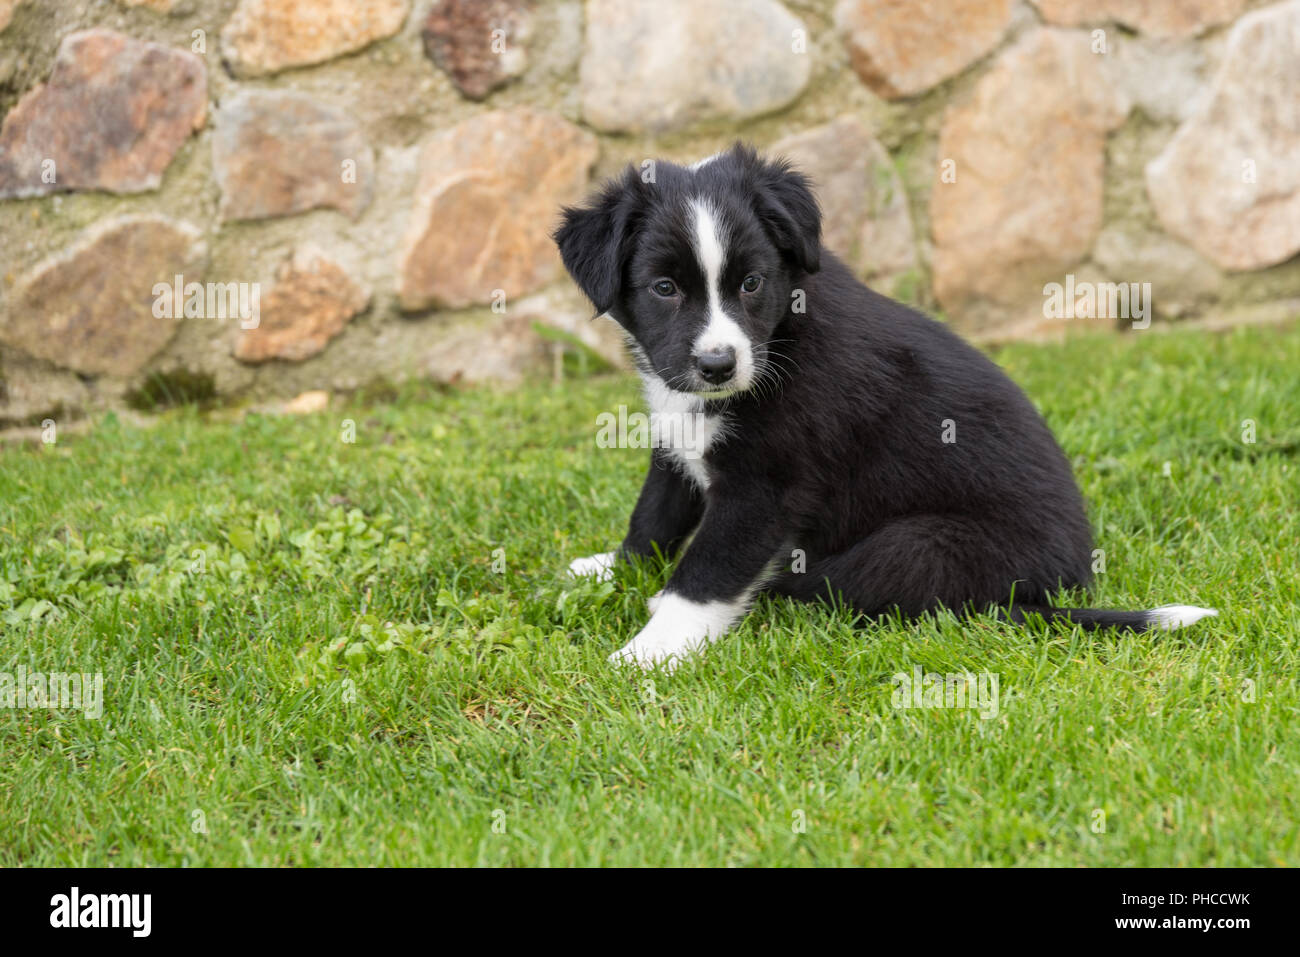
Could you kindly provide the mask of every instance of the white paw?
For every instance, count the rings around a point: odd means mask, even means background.
[[[664,593],[662,589],[658,592],[647,599],[647,607],[650,614],[653,615],[658,608]]]
[[[668,648],[655,646],[649,642],[634,639],[618,651],[610,655],[607,660],[614,665],[635,665],[648,670],[662,663],[667,671],[674,670],[679,662],[679,655]]]
[[[612,570],[616,557],[616,552],[608,552],[575,559],[568,565],[568,571],[571,576],[576,577],[591,576],[600,581],[609,581],[613,576]]]
[[[693,643],[690,639],[679,635],[668,634],[647,624],[634,639],[607,659],[614,665],[632,664],[647,670],[661,664],[668,671],[674,670],[683,658],[707,643],[707,639]]]
[[[744,602],[694,602],[674,594],[655,595],[656,606],[650,620],[632,641],[609,657],[610,662],[616,664],[636,664],[643,668],[650,668],[662,663],[670,671],[685,657],[700,650],[724,634],[744,610]]]

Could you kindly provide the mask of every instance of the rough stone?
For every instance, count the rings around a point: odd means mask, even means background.
[[[370,202],[374,175],[374,157],[359,127],[350,117],[307,96],[293,91],[243,90],[224,102],[218,112],[213,139],[214,176],[221,191],[220,215],[224,220],[255,219],[288,215],[319,207],[334,208],[356,219]]]
[[[1115,21],[1153,37],[1185,37],[1197,35],[1212,27],[1233,21],[1246,6],[1247,0],[1144,0],[1137,2],[1130,0],[1033,0],[1045,20],[1053,24],[1072,27]]]
[[[1300,251],[1300,96],[1300,0],[1290,0],[1247,14],[1232,28],[1222,62],[1205,106],[1181,126],[1166,148],[1146,166],[1147,189],[1163,227],[1225,269],[1250,270],[1280,263]]]
[[[200,278],[204,247],[197,227],[156,215],[116,217],[97,225],[65,251],[37,265],[19,281],[11,299],[8,322],[0,331],[0,338],[28,354],[83,373],[128,376],[139,370],[166,345],[178,328],[181,309],[165,310],[173,315],[155,316],[155,286],[160,283],[171,285],[178,274],[188,282]]]
[[[160,13],[170,13],[175,7],[177,0],[118,0],[118,2],[127,7],[146,7]]]
[[[560,260],[550,237],[561,205],[580,201],[599,150],[595,138],[562,118],[529,109],[510,109],[479,115],[433,135],[422,148],[414,207],[399,257],[399,295],[402,308],[413,310],[436,306],[459,307],[493,301],[495,290],[501,290],[508,300],[536,289],[560,275]]]
[[[226,60],[235,74],[243,77],[269,74],[290,68],[318,64],[362,49],[379,39],[391,36],[401,29],[409,10],[408,0],[241,0],[222,32],[222,46]]]
[[[429,57],[448,74],[459,90],[470,99],[480,100],[524,71],[527,61],[524,44],[531,32],[533,0],[436,0],[429,12],[423,28],[424,47]]]
[[[13,14],[16,9],[25,0],[0,0],[0,32],[7,28],[12,19]]]
[[[36,426],[47,418],[53,418],[59,432],[96,400],[95,390],[72,371],[55,367],[47,362],[21,358],[16,352],[0,358],[11,360],[0,363],[0,426],[7,428],[24,423]]]
[[[1132,233],[1112,226],[1101,230],[1092,253],[1093,262],[1114,282],[1150,282],[1153,308],[1158,315],[1177,318],[1194,312],[1220,290],[1224,275],[1211,263],[1188,246],[1158,232]]]
[[[487,382],[519,383],[527,373],[544,367],[547,356],[546,343],[533,329],[527,316],[496,317],[488,324],[470,324],[448,331],[436,349],[430,352],[425,363],[425,373],[435,381],[457,385]]]
[[[1041,285],[1087,255],[1101,226],[1106,133],[1121,123],[1129,108],[1126,99],[1110,85],[1089,48],[1087,33],[1042,28],[1025,36],[999,58],[977,84],[970,99],[947,110],[940,135],[938,162],[930,206],[934,242],[933,267],[935,293],[941,304],[958,319],[974,299],[1016,307],[1041,299]]]
[[[537,293],[515,301],[510,309],[510,315],[520,317],[529,323],[530,327],[534,322],[560,332],[577,340],[602,359],[615,367],[631,369],[626,347],[626,340],[621,328],[611,317],[593,317],[591,303],[573,283],[563,282],[549,286]]]
[[[1206,64],[1205,53],[1198,44],[1171,40],[1152,40],[1139,37],[1122,36],[1109,40],[1109,53],[1100,59],[1111,80],[1130,100],[1135,107],[1157,122],[1180,123],[1196,112],[1208,90],[1205,74]]]
[[[205,122],[207,94],[206,73],[202,60],[189,52],[144,42],[110,30],[96,29],[69,34],[60,45],[49,81],[30,90],[11,110],[0,129],[0,198],[34,196],[60,191],[100,189],[120,194],[158,189],[164,171],[184,141]]]
[[[711,119],[739,120],[775,111],[794,101],[807,85],[811,68],[805,26],[776,0],[749,0],[740,11],[728,0],[659,0],[653,3],[630,3],[623,0],[591,0],[587,5],[586,41],[579,72],[584,119],[605,131],[660,132]]]
[[[313,247],[303,246],[278,269],[275,284],[260,304],[260,322],[256,328],[241,330],[234,351],[237,358],[246,362],[261,362],[273,359],[301,361],[319,353],[343,330],[349,320],[365,309],[369,301],[368,293],[348,275],[344,268]]]
[[[967,329],[966,334],[975,343],[988,346],[1020,341],[1043,342],[1063,342],[1073,336],[1103,333],[1132,328],[1135,316],[1119,317],[1109,314],[1109,307],[1090,310],[1086,308],[1086,301],[1078,292],[1090,283],[1095,291],[1099,284],[1111,281],[1095,265],[1086,262],[1070,267],[1068,272],[1055,275],[1049,280],[1063,287],[1069,286],[1071,275],[1076,293],[1076,303],[1065,316],[1055,314],[1048,308],[1049,298],[1046,284],[1011,308],[1003,308],[998,314],[998,322]]]
[[[836,24],[845,37],[852,66],[864,83],[880,96],[891,99],[916,95],[959,73],[996,47],[1011,22],[1013,0],[841,0],[835,11]]]
[[[310,390],[299,394],[282,405],[281,410],[284,414],[297,415],[311,414],[323,411],[328,408],[330,400],[330,393],[324,390]]]
[[[842,116],[831,123],[784,138],[772,146],[770,153],[788,158],[811,179],[823,213],[823,244],[850,265],[858,275],[881,286],[887,294],[894,279],[917,267],[915,238],[904,185],[888,153],[856,117]]]

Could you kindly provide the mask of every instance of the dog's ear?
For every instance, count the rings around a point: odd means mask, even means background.
[[[621,294],[624,274],[634,230],[645,203],[645,185],[634,167],[630,166],[622,174],[606,183],[586,207],[564,207],[562,223],[553,235],[565,267],[579,287],[595,306],[599,315],[607,312],[616,304]]]
[[[763,161],[751,148],[737,145],[743,163],[750,168],[756,211],[761,222],[778,249],[805,273],[816,273],[820,267],[821,235],[821,213],[809,179],[787,160]]]

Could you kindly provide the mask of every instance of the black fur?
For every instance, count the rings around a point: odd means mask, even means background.
[[[687,201],[704,196],[725,223],[729,237],[723,288],[738,290],[746,274],[762,274],[763,287],[753,295],[730,294],[723,305],[753,343],[759,379],[751,390],[702,402],[706,413],[726,416],[729,432],[704,457],[710,484],[702,492],[665,450],[656,449],[621,552],[626,556],[673,555],[694,532],[667,589],[694,601],[735,601],[761,583],[775,592],[807,600],[837,595],[866,616],[898,610],[910,617],[942,607],[962,612],[998,607],[1015,622],[1031,612],[1092,627],[1147,627],[1149,613],[1051,608],[1052,591],[1090,582],[1091,530],[1066,458],[1033,405],[997,366],[946,327],[865,287],[820,242],[820,214],[807,180],[784,163],[766,162],[741,145],[695,171],[659,162],[654,183],[644,183],[635,168],[608,184],[587,208],[568,208],[555,238],[568,271],[601,312],[608,312],[634,340],[641,369],[681,391],[696,389],[689,346],[706,318],[704,279],[694,254]],[[649,290],[657,276],[673,279],[681,292],[671,300]],[[795,549],[803,552],[807,570],[794,574]],[[807,311],[791,311],[801,290]],[[942,441],[947,426],[955,427],[955,442]]]

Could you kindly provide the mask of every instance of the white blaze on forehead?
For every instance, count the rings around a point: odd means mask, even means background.
[[[694,223],[694,249],[708,289],[708,320],[706,326],[693,345],[693,354],[697,356],[705,352],[720,350],[730,346],[736,351],[736,375],[727,390],[743,390],[751,384],[754,364],[751,342],[739,325],[722,308],[720,282],[726,259],[726,239],[720,219],[710,205],[703,199],[690,200]]]
[[[721,223],[713,208],[704,199],[692,199],[690,205],[692,211],[694,231],[693,240],[698,261],[705,274],[710,294],[711,307],[716,300],[717,284],[725,262],[725,249]]]

